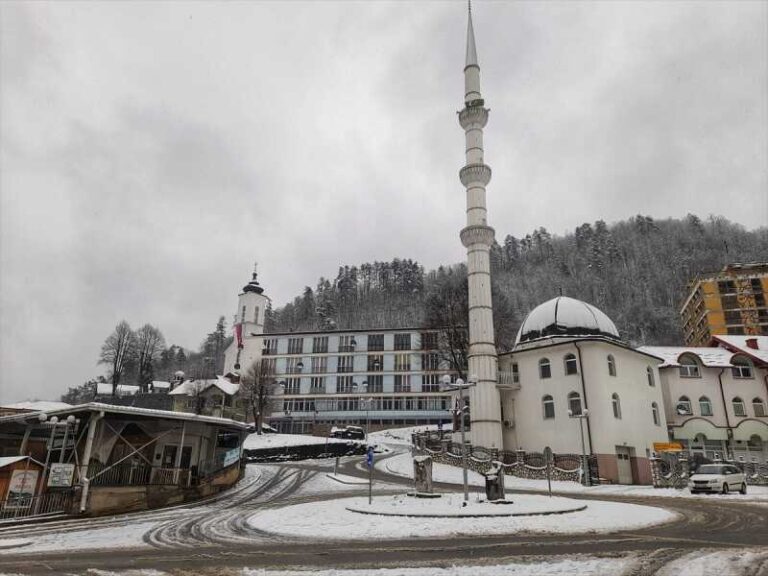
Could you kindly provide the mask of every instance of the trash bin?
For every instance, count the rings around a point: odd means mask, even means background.
[[[486,497],[488,501],[496,501],[505,499],[504,477],[504,473],[500,462],[492,462],[491,467],[485,475],[485,481]]]

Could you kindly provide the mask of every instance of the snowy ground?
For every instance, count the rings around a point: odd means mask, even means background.
[[[697,551],[687,555],[665,566],[659,571],[658,576],[745,576],[751,575],[760,576],[768,573],[768,548],[750,550],[706,551]]]
[[[248,523],[255,528],[287,537],[301,537],[317,539],[344,540],[392,539],[411,538],[539,533],[563,534],[568,533],[601,533],[629,529],[635,529],[671,521],[678,517],[675,513],[659,508],[612,502],[590,501],[586,510],[560,515],[492,518],[428,518],[363,515],[347,510],[348,506],[361,507],[367,506],[367,498],[356,497],[327,501],[306,503],[258,512],[249,518]]]
[[[413,427],[390,429],[373,432],[369,433],[369,438],[370,442],[397,445],[411,445],[411,437],[414,432],[420,432],[432,430],[435,431],[438,429],[437,425],[423,425]]]
[[[750,486],[746,496],[734,493],[727,495],[710,495],[702,494],[692,495],[688,489],[679,490],[670,488],[655,488],[651,486],[623,485],[605,485],[590,487],[585,487],[575,482],[559,481],[552,481],[552,490],[558,492],[580,493],[667,498],[671,497],[732,499],[737,501],[768,502],[768,486]],[[413,478],[413,466],[411,454],[403,453],[377,463],[377,467],[386,472],[406,478]],[[459,484],[463,483],[462,468],[433,462],[433,480],[437,482]],[[526,490],[547,491],[547,481],[526,479],[505,476],[505,486],[507,490]],[[468,474],[469,484],[473,486],[485,486],[484,476],[470,470]]]
[[[301,446],[332,443],[353,443],[356,441],[347,439],[329,438],[307,435],[285,434],[278,434],[272,433],[259,435],[254,433],[247,436],[243,444],[244,450],[250,450],[283,447]]]

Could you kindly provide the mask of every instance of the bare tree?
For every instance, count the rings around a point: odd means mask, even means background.
[[[138,367],[138,383],[145,392],[148,386],[153,379],[154,375],[154,365],[160,358],[161,354],[165,348],[165,341],[163,336],[159,329],[149,324],[146,324],[136,331],[135,336],[136,355]]]
[[[123,320],[116,327],[113,333],[109,335],[102,346],[99,362],[111,366],[111,372],[110,377],[112,385],[112,396],[116,395],[117,387],[124,372],[127,363],[135,354],[135,336],[127,322]]]
[[[451,370],[457,372],[460,377],[466,378],[468,346],[468,332],[466,327],[468,319],[468,308],[466,270],[463,265],[450,268],[440,267],[434,275],[433,282],[433,287],[426,299],[424,327],[439,330],[438,343],[438,352],[442,361],[448,364]]]
[[[247,413],[251,415],[255,424],[257,434],[261,434],[263,419],[269,413],[272,396],[277,385],[271,364],[257,359],[246,370],[241,379],[240,395]]]

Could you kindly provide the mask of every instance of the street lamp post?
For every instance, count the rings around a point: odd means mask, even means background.
[[[365,436],[365,441],[367,444],[368,436],[369,418],[369,414],[371,398],[362,398],[357,402],[365,404],[366,417]],[[368,381],[363,381],[361,385],[356,384],[358,383],[353,383],[353,389],[356,393],[360,389],[362,394],[367,393],[368,385]]]
[[[577,415],[573,410],[569,409],[568,414],[570,418],[574,418],[579,420],[579,425],[581,445],[582,459],[581,465],[582,471],[582,483],[586,486],[590,486],[589,471],[587,461],[583,427],[583,420],[587,419],[589,415],[588,409],[581,410]]]
[[[451,384],[449,374],[442,377],[442,386],[443,390],[455,390],[459,392],[459,411],[461,439],[462,461],[464,499],[465,506],[469,499],[468,494],[468,468],[465,433],[465,422],[464,413],[466,409],[463,391],[476,385],[477,379],[475,375],[470,376],[469,381],[466,385],[460,377],[456,380],[455,384]]]

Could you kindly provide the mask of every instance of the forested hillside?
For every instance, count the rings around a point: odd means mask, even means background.
[[[511,347],[519,324],[529,310],[545,300],[561,294],[584,300],[599,307],[613,319],[624,338],[633,344],[676,344],[682,341],[678,312],[690,281],[702,272],[717,270],[729,262],[768,261],[768,228],[750,231],[721,217],[710,217],[705,222],[692,214],[683,219],[654,220],[647,216],[637,216],[610,226],[602,221],[583,224],[564,236],[553,236],[542,227],[521,238],[508,235],[492,249],[495,321],[499,348]],[[340,267],[335,279],[320,278],[315,288],[309,287],[291,303],[279,309],[268,311],[267,332],[328,329],[406,327],[447,325],[457,318],[466,318],[466,270],[462,263],[427,272],[415,261],[395,259],[391,262],[378,262]]]

